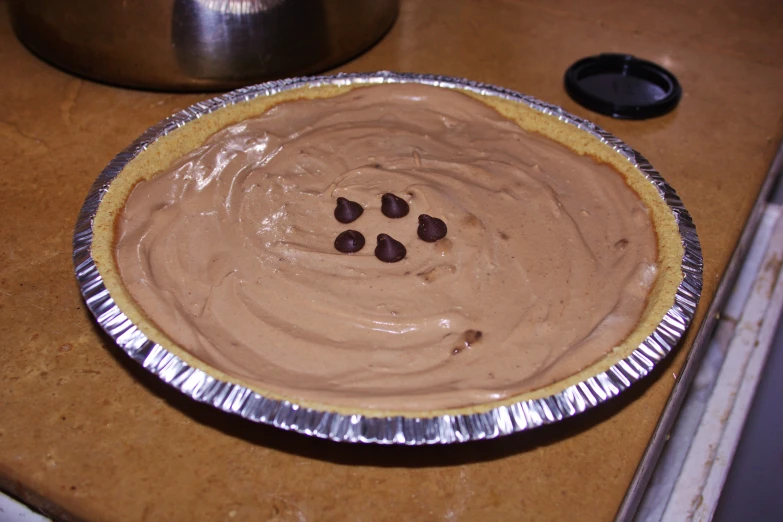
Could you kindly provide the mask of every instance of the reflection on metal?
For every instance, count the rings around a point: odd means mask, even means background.
[[[154,1],[94,0],[67,1],[59,0],[9,0],[9,10],[15,33],[31,50],[54,64],[79,75],[125,86],[172,90],[225,90],[272,79],[320,72],[355,57],[376,43],[392,26],[397,16],[399,0],[158,0]]]
[[[202,5],[207,9],[221,13],[238,15],[258,13],[267,11],[286,1],[284,0],[194,0]]]

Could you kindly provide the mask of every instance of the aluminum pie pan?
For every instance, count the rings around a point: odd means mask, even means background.
[[[311,436],[345,442],[416,445],[447,444],[494,438],[558,422],[588,410],[617,396],[648,374],[679,344],[694,316],[702,288],[702,253],[696,230],[689,214],[674,190],[642,155],[596,125],[573,115],[558,107],[502,87],[444,76],[384,72],[368,74],[344,74],[286,79],[245,87],[193,105],[150,128],[111,161],[98,177],[89,191],[76,223],[73,240],[75,275],[87,306],[100,326],[128,356],[167,384],[195,400],[255,422]],[[264,396],[244,385],[223,380],[189,364],[163,346],[152,341],[118,307],[105,284],[92,255],[94,235],[93,223],[100,204],[109,187],[129,162],[157,140],[191,121],[228,106],[302,87],[382,83],[417,83],[444,88],[466,90],[480,95],[497,97],[519,103],[571,125],[595,137],[626,159],[651,182],[675,218],[684,253],[680,267],[683,277],[674,296],[674,303],[654,330],[635,350],[606,370],[548,396],[501,405],[482,412],[426,416],[404,415],[383,417],[364,414],[350,414],[313,408]]]

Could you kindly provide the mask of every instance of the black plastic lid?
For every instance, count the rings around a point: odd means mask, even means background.
[[[623,54],[602,54],[582,59],[573,64],[565,73],[565,88],[569,95],[579,104],[593,111],[616,118],[641,120],[662,115],[674,109],[680,100],[682,92],[679,82],[671,72],[654,63]]]

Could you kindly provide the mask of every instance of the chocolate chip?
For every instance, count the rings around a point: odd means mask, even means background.
[[[365,246],[365,238],[360,232],[353,230],[346,230],[338,235],[334,242],[334,245],[337,250],[343,253],[354,253],[359,251]]]
[[[337,205],[334,211],[335,218],[341,223],[345,223],[345,224],[353,222],[361,216],[363,212],[363,208],[359,203],[351,201],[345,198],[339,197],[337,199]]]
[[[404,199],[400,198],[393,194],[389,193],[385,193],[382,197],[381,211],[386,217],[393,218],[400,218],[406,216],[409,211],[409,205]]]
[[[386,234],[379,234],[377,237],[377,245],[375,249],[375,256],[380,260],[384,262],[391,263],[397,262],[403,259],[407,253],[404,245]]]
[[[438,218],[434,218],[425,214],[421,214],[418,219],[419,223],[417,230],[419,238],[426,242],[435,242],[447,235],[447,227],[444,221]]]

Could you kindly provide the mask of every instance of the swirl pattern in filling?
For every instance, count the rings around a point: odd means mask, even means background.
[[[116,258],[126,288],[151,321],[191,355],[243,382],[300,401],[370,409],[419,411],[476,405],[533,390],[574,374],[604,356],[636,327],[656,276],[656,236],[644,205],[616,170],[521,128],[485,104],[459,92],[419,85],[385,85],[358,88],[334,97],[281,103],[262,115],[225,128],[161,173],[135,186],[118,221]],[[397,263],[385,263],[374,257],[375,237],[384,232],[404,244],[407,256]],[[446,237],[430,243],[416,237],[420,214],[441,218],[448,228]],[[335,237],[350,227],[368,238],[363,250],[349,255],[335,250]],[[333,217],[337,197],[360,203],[365,210],[357,220],[345,226]],[[409,203],[410,213],[393,220],[380,213],[382,194],[393,193]]]

